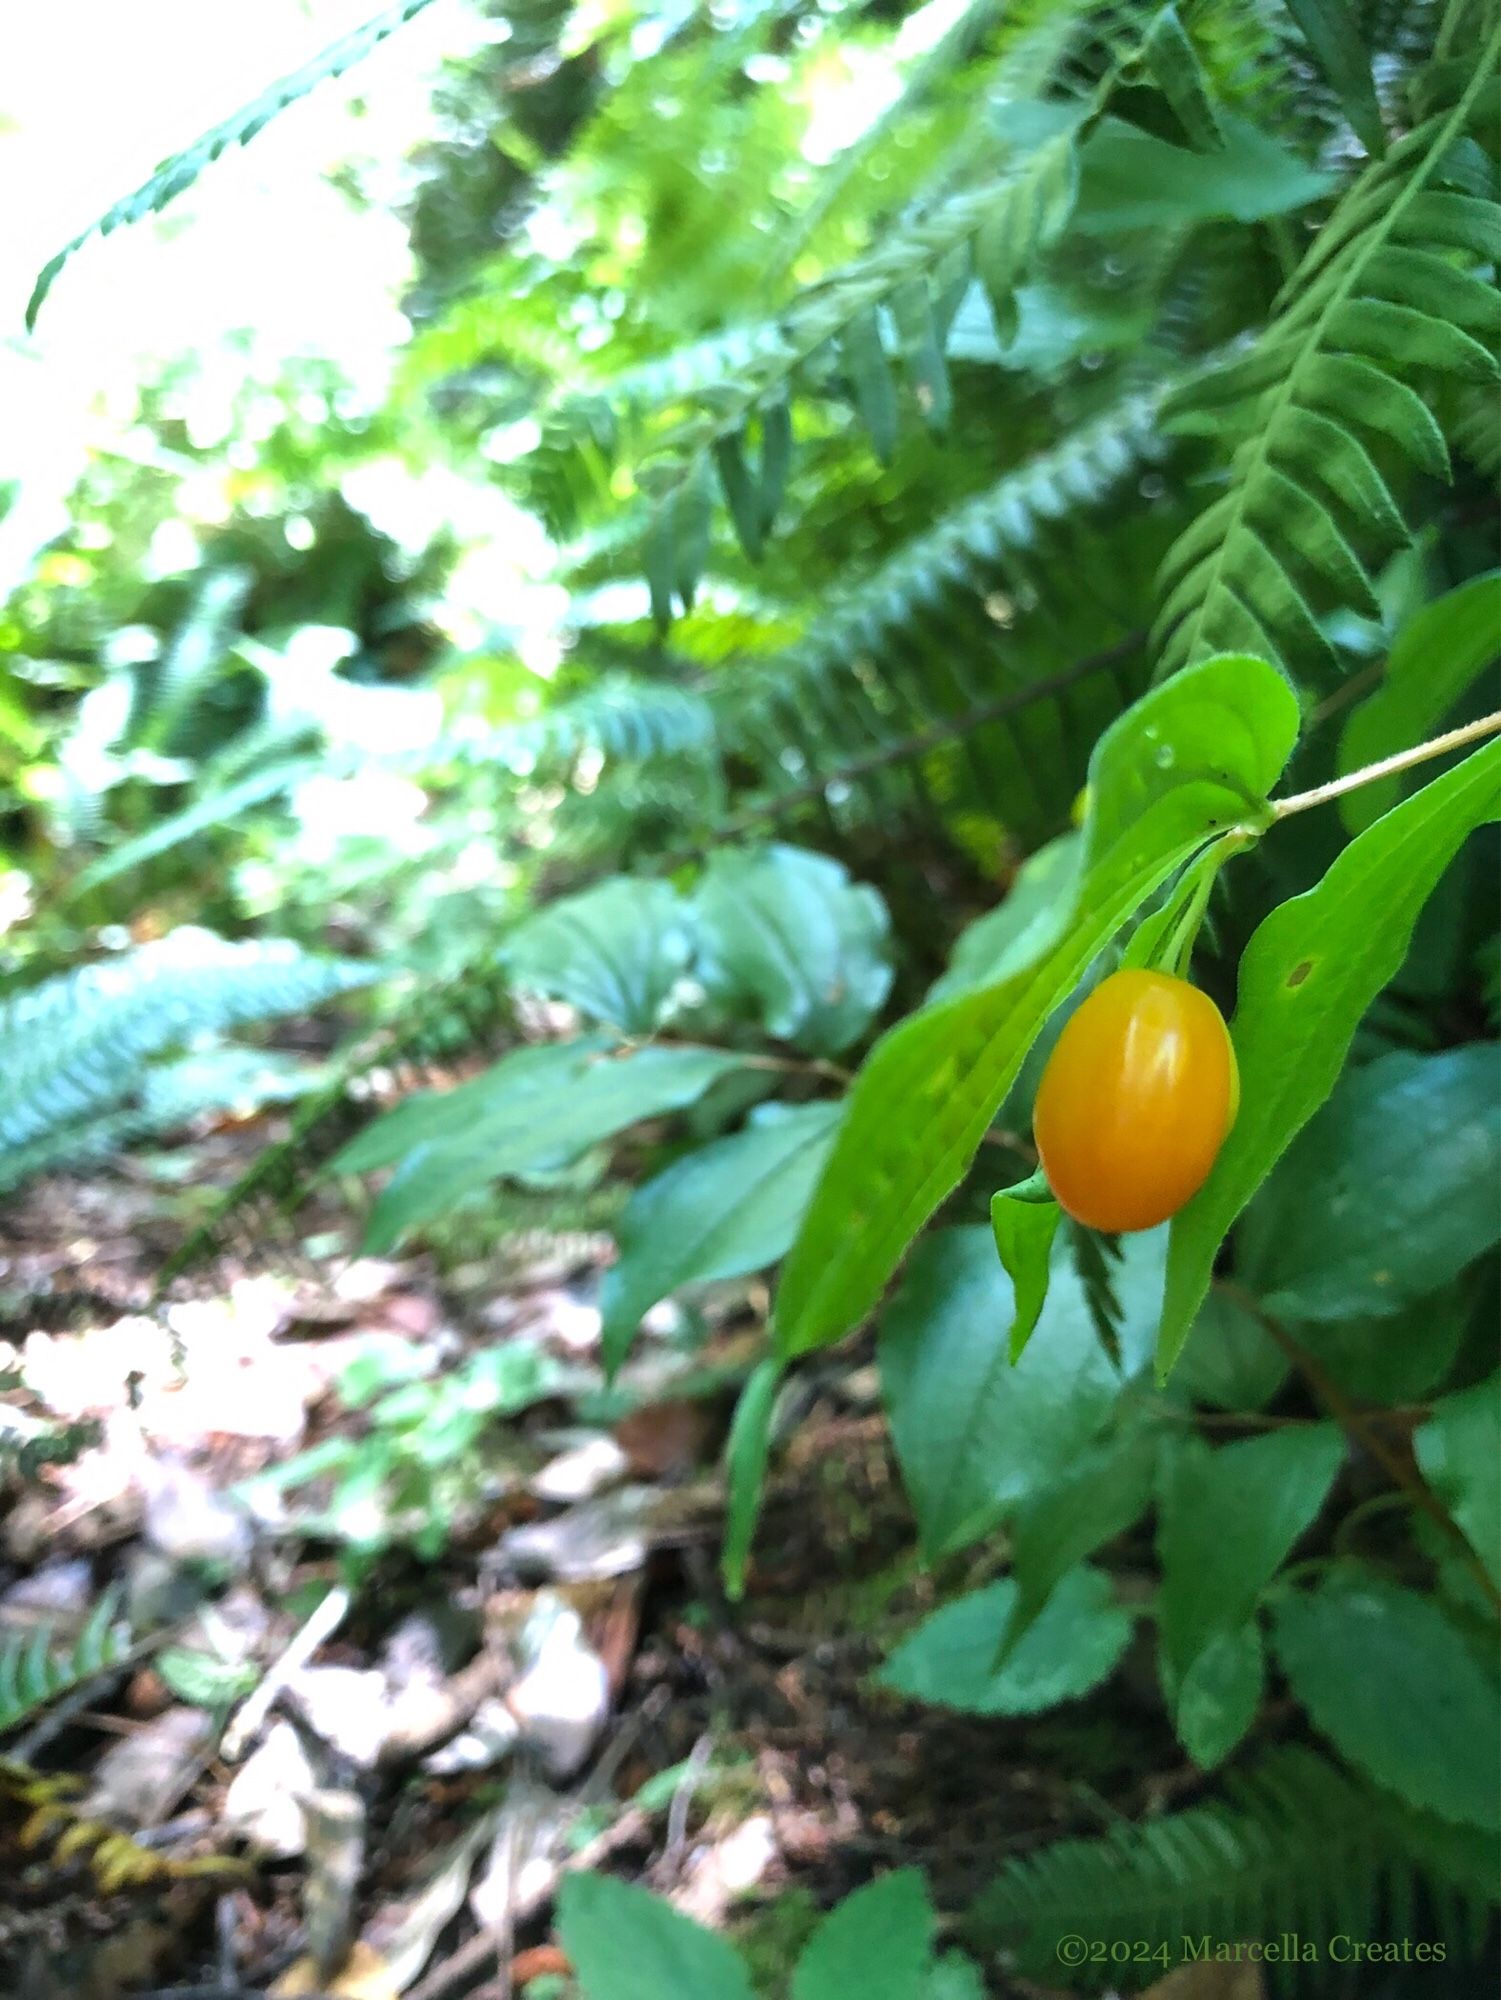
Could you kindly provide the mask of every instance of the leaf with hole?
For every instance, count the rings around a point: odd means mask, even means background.
[[[1214,1259],[1230,1226],[1334,1085],[1362,1015],[1402,965],[1417,916],[1458,848],[1475,827],[1501,814],[1501,743],[1491,743],[1393,809],[1344,849],[1315,888],[1273,910],[1254,933],[1241,960],[1237,1009],[1230,1027],[1241,1079],[1241,1109],[1205,1185],[1173,1221],[1158,1357],[1159,1376],[1169,1373],[1209,1288]]]
[[[916,1013],[881,1040],[856,1079],[845,1124],[786,1265],[776,1303],[776,1337],[783,1353],[798,1353],[836,1340],[872,1309],[912,1238],[966,1169],[1040,1030],[1104,944],[1169,876],[1225,826],[1266,817],[1265,795],[1281,769],[1298,729],[1296,702],[1284,679],[1262,661],[1231,657],[1209,663],[1150,693],[1104,734],[1091,760],[1091,805],[1081,871],[1070,919],[1037,959],[996,983]]]

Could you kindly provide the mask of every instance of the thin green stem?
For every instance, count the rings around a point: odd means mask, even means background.
[[[1310,790],[1272,802],[1274,820],[1280,820],[1319,805],[1383,778],[1409,769],[1473,742],[1501,733],[1501,711],[1496,711]]]

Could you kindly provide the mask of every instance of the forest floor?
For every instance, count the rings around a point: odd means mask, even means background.
[[[550,1898],[562,1869],[593,1865],[627,1875],[737,1938],[770,1997],[822,1908],[886,1867],[920,1864],[940,1911],[959,1912],[1007,1856],[1193,1795],[1202,1782],[1162,1727],[1146,1661],[1131,1663],[1108,1694],[1029,1721],[968,1719],[904,1703],[872,1683],[872,1668],[940,1590],[987,1580],[995,1550],[946,1574],[922,1570],[886,1439],[871,1351],[854,1345],[800,1376],[796,1425],[778,1456],[743,1601],[729,1604],[719,1581],[720,1451],[768,1302],[756,1282],[717,1288],[689,1315],[659,1309],[613,1389],[599,1369],[596,1294],[608,1238],[514,1240],[464,1263],[358,1257],[358,1219],[331,1192],[184,1278],[154,1305],[152,1276],[192,1222],[267,1140],[260,1120],[203,1135],[184,1180],[181,1151],[33,1187],[0,1223],[0,1756],[0,1992],[24,2000],[105,2000],[131,1993],[199,2000],[566,1995],[566,1964],[550,1932]],[[1258,1968],[1186,1967],[1154,1990],[1163,2000],[1258,2000]],[[995,1995],[1045,1994],[993,1969]]]

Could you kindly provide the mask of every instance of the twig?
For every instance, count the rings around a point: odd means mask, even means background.
[[[1321,804],[1387,776],[1397,774],[1455,749],[1501,732],[1501,711],[1496,711],[1307,791],[1272,802],[1273,819],[1279,820]]]
[[[664,1867],[674,1867],[686,1844],[688,1815],[695,1793],[713,1753],[713,1736],[706,1732],[695,1741],[671,1799],[667,1821],[663,1863]]]
[[[220,1752],[228,1762],[237,1761],[262,1725],[286,1684],[340,1625],[350,1609],[350,1591],[340,1584],[329,1591],[257,1688],[248,1696],[224,1732]]]
[[[1417,1471],[1389,1446],[1366,1412],[1354,1405],[1317,1359],[1305,1350],[1278,1320],[1266,1312],[1254,1298],[1238,1286],[1226,1285],[1223,1289],[1254,1316],[1304,1378],[1338,1424],[1384,1470],[1401,1492],[1453,1542],[1457,1551],[1492,1605],[1501,1612],[1501,1593],[1462,1530]]]

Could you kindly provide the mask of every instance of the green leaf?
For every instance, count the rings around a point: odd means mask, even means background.
[[[779,844],[721,851],[711,858],[695,896],[694,911],[700,948],[698,974],[713,1001],[753,1005],[768,1033],[822,1056],[845,1048],[863,1032],[886,998],[892,979],[888,916],[876,890],[850,881],[845,868],[832,858]]]
[[[1323,1505],[1343,1457],[1343,1436],[1332,1423],[1285,1428],[1211,1450],[1193,1437],[1182,1440],[1166,1461],[1160,1500],[1157,1547],[1162,1569],[1159,1620],[1165,1677],[1180,1686],[1207,1645],[1219,1633],[1238,1630],[1251,1615],[1262,1592]]]
[[[677,575],[676,520],[677,489],[672,489],[655,502],[649,520],[643,544],[643,565],[649,588],[651,614],[658,631],[665,633],[673,619]]]
[[[1007,1335],[1014,1311],[1012,1285],[997,1261],[989,1230],[971,1227],[941,1231],[917,1248],[900,1290],[883,1316],[878,1347],[883,1393],[898,1458],[917,1519],[924,1556],[930,1561],[964,1546],[989,1530],[1003,1513],[1062,1472],[1105,1422],[1119,1392],[1119,1379],[1094,1334],[1082,1287],[1065,1259],[1058,1262],[1037,1335],[1014,1366],[1008,1358]]]
[[[1189,1401],[1222,1410],[1252,1411],[1262,1408],[1286,1382],[1291,1363],[1252,1313],[1222,1290],[1213,1290],[1205,1299],[1173,1376],[1171,1388]]]
[[[1346,0],[1287,0],[1287,6],[1334,90],[1358,138],[1373,157],[1385,155],[1386,139],[1369,58],[1355,14]]]
[[[710,469],[707,459],[699,458],[689,476],[678,489],[674,501],[673,534],[674,584],[685,611],[691,611],[708,552],[712,498]]]
[[[692,956],[686,905],[669,883],[618,878],[547,905],[513,931],[502,946],[501,959],[517,985],[569,1002],[593,1019],[634,1035],[653,1032],[673,988]]]
[[[991,1221],[997,1252],[1014,1288],[1014,1314],[1008,1337],[1008,1353],[1013,1363],[1019,1359],[1036,1325],[1047,1295],[1051,1251],[1062,1211],[1048,1192],[1046,1179],[1040,1172],[1014,1188],[998,1191],[991,1200]]]
[[[596,1058],[609,1054],[619,1045],[608,1034],[590,1034],[572,1041],[532,1045],[517,1049],[478,1076],[448,1090],[415,1092],[361,1131],[334,1156],[327,1170],[331,1175],[356,1174],[394,1164],[425,1142],[449,1140],[495,1118],[510,1117],[517,1137],[525,1143],[553,1098],[565,1094]]]
[[[1413,1450],[1424,1478],[1466,1536],[1494,1580],[1501,1587],[1501,1373],[1493,1374],[1485,1381],[1436,1403],[1430,1417],[1413,1435]]]
[[[1451,1286],[1408,1307],[1376,1315],[1301,1324],[1296,1331],[1299,1345],[1319,1362],[1343,1389],[1360,1401],[1392,1405],[1424,1396],[1446,1377],[1458,1353],[1469,1314],[1469,1303],[1461,1286]]]
[[[955,1951],[946,1954],[933,1965],[923,2000],[986,2000],[985,1989],[980,1969],[967,1954]]]
[[[772,1420],[784,1366],[776,1356],[767,1356],[752,1373],[739,1397],[726,1447],[727,1517],[721,1556],[722,1574],[728,1596],[735,1601],[743,1595],[746,1566],[758,1516],[770,1446]]]
[[[1253,1617],[1237,1629],[1219,1631],[1208,1641],[1176,1690],[1165,1690],[1179,1739],[1194,1762],[1206,1771],[1216,1768],[1244,1738],[1253,1722],[1265,1688],[1265,1654],[1258,1625]]]
[[[1313,169],[1277,141],[1241,119],[1226,114],[1221,118],[1222,144],[1210,152],[1191,152],[1110,117],[1101,122],[1083,148],[1074,228],[1085,234],[1105,234],[1222,218],[1251,222],[1305,207],[1329,190],[1331,177]]]
[[[762,436],[759,493],[760,516],[763,536],[770,533],[782,504],[791,464],[793,437],[790,403],[784,399],[767,406],[761,414]]]
[[[890,305],[905,368],[923,420],[931,430],[939,434],[947,428],[952,412],[952,398],[933,306],[926,281],[915,279],[894,290]]]
[[[1338,776],[1362,768],[1428,737],[1501,650],[1501,570],[1494,570],[1462,585],[1424,606],[1402,625],[1391,647],[1382,687],[1350,713],[1341,738],[1337,760]],[[1404,778],[1393,776],[1365,784],[1339,799],[1339,811],[1349,832],[1360,833],[1402,796]]]
[[[839,1903],[818,1925],[798,1961],[791,1983],[792,2000],[890,2000],[926,2000],[935,1917],[921,1873],[913,1867],[883,1874]]]
[[[1027,1496],[1018,1509],[1011,1527],[1012,1562],[1018,1589],[1013,1616],[1002,1645],[1002,1659],[1034,1619],[1064,1574],[1140,1521],[1152,1499],[1157,1456],[1157,1436],[1141,1426],[1128,1424],[1114,1435],[1071,1459],[1053,1478]]]
[[[1207,1292],[1215,1256],[1229,1228],[1294,1138],[1331,1092],[1363,1012],[1402,965],[1418,913],[1468,833],[1500,812],[1501,744],[1492,743],[1422,789],[1349,844],[1314,889],[1274,909],[1253,935],[1241,961],[1238,1008],[1231,1026],[1242,1086],[1240,1112],[1205,1185],[1173,1221],[1158,1359],[1159,1376],[1168,1374]]]
[[[1501,1237],[1501,1098],[1496,1045],[1479,1044],[1431,1055],[1394,1052],[1342,1077],[1329,1100],[1295,1141],[1247,1212],[1239,1237],[1238,1272],[1275,1315],[1305,1322],[1391,1313],[1438,1289]]]
[[[884,465],[891,461],[898,437],[898,412],[895,386],[881,337],[879,319],[873,310],[856,315],[845,327],[840,340],[841,357],[852,388],[856,408],[869,433],[875,454]]]
[[[758,561],[764,551],[764,534],[759,491],[748,467],[745,454],[746,435],[743,431],[724,434],[714,442],[714,456],[726,502],[742,547],[750,560]]]
[[[632,1195],[619,1224],[620,1260],[606,1273],[601,1292],[604,1362],[613,1373],[649,1307],[683,1285],[726,1279],[762,1269],[785,1255],[832,1143],[843,1106],[821,1102],[794,1108],[768,1106],[741,1131],[683,1156]]]
[[[1100,739],[1091,761],[1091,807],[1073,912],[1061,935],[1032,963],[997,983],[918,1012],[881,1039],[856,1080],[847,1119],[786,1266],[777,1300],[777,1340],[784,1354],[799,1353],[837,1339],[871,1310],[914,1235],[963,1174],[1040,1029],[1098,952],[1138,907],[1206,841],[1228,825],[1257,817],[1297,733],[1297,703],[1284,679],[1262,661],[1230,655],[1181,674],[1143,698]]]
[[[575,1043],[549,1064],[520,1062],[540,1051],[519,1050],[473,1084],[460,1090],[400,1106],[390,1119],[411,1109],[401,1137],[406,1138],[420,1115],[427,1129],[416,1143],[401,1148],[401,1163],[381,1193],[370,1216],[365,1242],[372,1255],[389,1249],[405,1234],[502,1175],[559,1168],[636,1122],[687,1107],[717,1079],[742,1067],[739,1056],[711,1049],[660,1046],[614,1055]],[[347,1154],[372,1165],[368,1152],[382,1143],[381,1123],[367,1135],[367,1153],[358,1153],[359,1141],[335,1162],[336,1171],[355,1171]]]
[[[1041,847],[1022,864],[1002,902],[966,927],[955,942],[948,967],[928,992],[930,1005],[993,984],[1034,960],[1065,926],[1074,903],[1084,840],[1079,832],[1067,833]]]
[[[1066,1575],[999,1667],[996,1663],[1001,1643],[1016,1610],[1018,1586],[1009,1579],[957,1599],[932,1614],[895,1651],[876,1676],[879,1686],[940,1707],[982,1715],[1032,1714],[1088,1693],[1114,1669],[1131,1638],[1133,1618],[1113,1601],[1111,1581],[1105,1573],[1082,1566]]]
[[[1222,143],[1223,133],[1198,57],[1174,5],[1162,7],[1152,22],[1142,45],[1142,58],[1145,69],[1165,95],[1192,146],[1211,151]]]
[[[1318,1728],[1351,1763],[1403,1798],[1448,1820],[1493,1830],[1501,1826],[1501,1690],[1433,1600],[1373,1575],[1350,1571],[1330,1577],[1317,1591],[1290,1593],[1278,1608],[1274,1629],[1276,1654],[1290,1685]]]
[[[614,1878],[588,1873],[565,1874],[558,1896],[558,1930],[563,1945],[585,2000],[755,2000],[745,1965],[731,1944],[644,1890]]]

